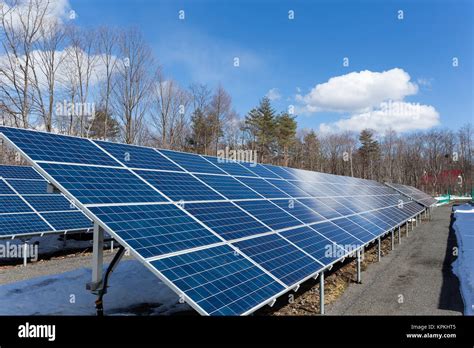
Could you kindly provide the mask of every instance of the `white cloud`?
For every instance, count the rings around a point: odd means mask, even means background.
[[[32,24],[38,14],[42,14],[44,11],[44,23],[48,23],[57,22],[61,23],[68,19],[71,8],[68,0],[51,0],[49,1],[21,0],[16,3],[8,2],[3,0],[0,0],[0,13],[5,14],[5,19],[6,23],[16,30],[20,29],[22,20],[29,18]]]
[[[374,72],[367,70],[347,74],[330,78],[327,82],[318,84],[306,95],[296,94],[296,100],[300,103],[299,110],[303,113],[313,113],[323,111],[329,111],[358,113],[365,112],[385,101],[392,100],[399,101],[410,95],[416,94],[418,90],[418,86],[414,83],[410,81],[410,75],[402,69],[395,68],[390,70],[381,72]]]
[[[267,92],[266,97],[273,101],[273,100],[277,100],[281,99],[282,95],[281,94],[277,88],[272,88]]]
[[[392,129],[398,132],[404,132],[419,129],[427,129],[439,124],[439,114],[433,106],[414,103],[410,103],[398,101],[382,103],[376,108],[367,112],[355,114],[346,119],[342,119],[338,121],[328,124],[324,123],[320,125],[320,131],[324,133],[338,131],[360,131],[366,128],[372,129],[378,132],[383,132],[388,129]]]

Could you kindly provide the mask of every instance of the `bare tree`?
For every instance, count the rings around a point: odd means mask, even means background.
[[[186,128],[188,123],[187,116],[187,111],[190,101],[190,97],[188,93],[179,87],[175,81],[165,79],[161,69],[158,69],[152,88],[152,117],[153,125],[158,133],[158,145],[163,148],[180,148],[184,143],[183,135],[186,136]]]
[[[66,56],[59,51],[64,42],[65,36],[65,28],[57,21],[46,23],[40,29],[40,36],[35,45],[35,53],[32,57],[32,85],[35,91],[33,97],[34,105],[43,121],[44,126],[46,131],[51,132],[53,125],[53,115],[55,107],[56,87],[59,78],[58,72]]]
[[[117,35],[115,31],[107,27],[100,27],[97,33],[98,43],[98,50],[100,62],[104,71],[101,77],[101,87],[100,92],[101,104],[101,108],[106,115],[111,114],[111,97],[114,86],[113,82],[114,82],[113,78],[116,71],[117,63],[117,59],[115,55],[117,48]],[[104,138],[107,139],[110,125],[108,121],[110,117],[104,117]]]
[[[232,100],[230,96],[220,84],[216,90],[211,99],[210,106],[209,115],[212,119],[211,121],[213,137],[215,153],[216,156],[217,154],[219,144],[219,140],[222,135],[223,122],[228,119],[232,110],[231,109]]]
[[[50,10],[50,2],[46,0],[32,0],[24,1],[14,0],[0,3],[0,40],[4,53],[4,61],[0,62],[0,95],[1,93],[0,107],[3,111],[9,114],[13,119],[13,124],[18,127],[28,127],[30,111],[32,107],[32,90],[31,86],[32,76],[32,56],[34,48],[34,44],[44,23],[45,18]]]
[[[76,28],[70,28],[68,33],[70,44],[67,50],[67,58],[66,56],[68,74],[67,83],[69,90],[70,101],[74,105],[73,112],[70,119],[71,122],[69,132],[84,136],[86,133],[87,118],[91,117],[88,106],[91,102],[89,100],[89,96],[91,89],[92,80],[95,76],[96,69],[98,62],[97,47],[97,43],[95,31],[89,30],[80,30]]]
[[[135,29],[131,29],[121,33],[119,40],[119,56],[121,61],[117,66],[117,71],[115,75],[113,97],[114,95],[114,110],[118,115],[123,128],[123,136],[125,143],[139,143],[141,134],[143,135],[144,119],[148,109],[149,103],[150,91],[152,84],[152,71],[154,64],[154,60],[149,47],[145,42],[141,33]]]

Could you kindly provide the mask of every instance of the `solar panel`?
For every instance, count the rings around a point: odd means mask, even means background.
[[[289,214],[294,217],[295,217],[304,223],[309,224],[325,220],[325,218],[296,200],[291,198],[290,199],[276,200],[271,200],[272,203],[276,204],[280,208],[284,210]]]
[[[146,202],[161,202],[168,201],[163,196],[127,169],[89,166],[65,165],[61,164],[41,163],[40,167],[45,170],[68,191],[83,204],[125,203]]]
[[[335,262],[340,258],[337,252],[335,254],[334,250],[339,251],[339,253],[346,254],[345,250],[341,248],[335,243],[309,227],[304,226],[282,232],[280,234],[316,259],[325,266],[329,265]]]
[[[161,192],[174,201],[188,201],[211,200],[221,200],[225,198],[217,193],[190,174],[186,173],[163,172],[149,171],[135,171],[139,176],[143,178]]]
[[[0,127],[2,137],[20,151],[43,175],[92,216],[97,223],[147,265],[167,284],[200,313],[214,315],[235,315],[248,314],[334,263],[423,210],[417,203],[411,202],[392,189],[373,181],[268,165],[226,161],[213,157],[127,145]],[[71,212],[66,209],[61,212],[41,212],[52,225]],[[39,207],[43,205],[40,199],[29,199],[30,205]],[[49,144],[46,150],[36,142]],[[61,207],[50,201],[49,207]],[[66,156],[60,151],[68,147]],[[397,206],[404,201],[403,208]]]
[[[69,231],[86,231],[92,228],[92,222],[67,199],[60,193],[47,193],[47,183],[32,167],[0,165],[0,238],[13,238],[19,236],[50,233],[63,233]],[[44,214],[50,212],[52,214]]]
[[[215,315],[234,315],[238,313],[245,313],[260,305],[266,300],[275,296],[285,290],[284,286],[247,259],[234,249],[225,245],[153,261],[150,264],[177,287],[177,292],[184,295],[197,305],[202,314]]]
[[[230,175],[237,176],[256,177],[256,174],[249,170],[244,166],[241,165],[240,162],[222,159],[220,158],[208,156],[201,156],[216,166],[223,171]]]
[[[304,279],[314,274],[323,267],[316,261],[306,253],[303,252],[276,234],[269,235],[250,239],[235,243],[233,245],[287,285],[291,286]]]
[[[160,150],[159,152],[190,172],[197,173],[225,174],[224,172],[204,158],[198,155],[179,152],[164,150]]]
[[[93,141],[103,149],[113,156],[116,160],[125,165],[132,168],[149,169],[157,169],[175,171],[182,171],[182,169],[180,168],[154,149],[130,145],[121,144],[102,141]]]
[[[50,161],[68,163],[97,164],[98,165],[117,165],[117,162],[98,148],[93,142],[79,138],[59,135],[52,137],[46,133],[27,130],[18,131],[18,129],[5,127],[2,127],[2,132],[12,142],[22,144],[22,149],[32,160],[39,161]]]
[[[14,190],[21,194],[44,194],[47,190],[47,183],[43,180],[28,180],[6,179],[6,182],[13,187]]]
[[[233,178],[229,176],[213,175],[206,175],[198,174],[197,177],[218,192],[224,196],[229,199],[245,199],[262,198],[258,194],[239,182],[238,180]]]
[[[240,178],[239,180],[246,185],[264,197],[269,198],[288,198],[291,197],[281,190],[264,179],[260,178]],[[256,195],[255,198],[259,198]]]
[[[163,204],[161,205],[146,205],[114,206],[94,207],[90,208],[91,212],[95,214],[101,221],[118,235],[123,240],[127,243],[143,257],[146,258],[221,242],[221,240],[212,233],[206,229],[177,207],[171,204]]]
[[[413,187],[408,185],[397,184],[391,183],[386,183],[386,185],[394,189],[413,200],[416,202],[421,204],[426,207],[429,207],[437,203],[437,200],[432,197],[428,195],[424,192]]]
[[[184,209],[203,222],[226,240],[231,240],[250,236],[263,233],[270,232],[271,230],[242,210],[232,203],[226,202],[212,203],[189,203],[184,205]]]
[[[236,204],[254,216],[274,230],[278,230],[286,228],[295,226],[302,225],[302,223],[281,209],[277,206],[268,201],[262,200],[258,200],[256,201],[248,201],[236,202]]]

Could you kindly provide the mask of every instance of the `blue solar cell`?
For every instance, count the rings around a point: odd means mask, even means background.
[[[38,195],[30,196],[26,195],[22,197],[27,200],[27,201],[36,211],[41,212],[52,211],[56,211],[77,210],[77,208],[67,199],[63,196],[59,194],[45,194],[47,195],[36,196]]]
[[[56,230],[60,231],[85,229],[89,229],[93,227],[92,223],[82,212],[78,211],[72,211],[70,212],[51,212],[41,213],[40,215],[50,223]]]
[[[91,212],[95,215],[142,256],[146,258],[220,242],[222,241],[212,233],[203,227],[193,219],[174,205],[168,204],[161,204],[159,205],[106,206],[100,207],[94,207],[90,208]]]
[[[102,151],[88,139],[60,135],[40,132],[14,128],[0,127],[0,132],[2,133],[32,159],[36,161],[46,161],[72,163],[92,164],[116,166],[119,164],[109,156]]]
[[[262,198],[262,197],[235,179],[229,176],[213,175],[198,175],[196,176],[217,191],[229,199],[243,199]]]
[[[338,212],[339,214],[344,216],[346,215],[350,215],[355,213],[356,212],[350,209],[342,203],[338,201],[338,198],[322,197],[323,198],[318,198],[318,201],[322,202],[322,203]]]
[[[0,177],[6,178],[21,179],[29,179],[44,180],[32,167],[26,166],[4,165],[0,165]]]
[[[383,234],[383,233],[387,231],[385,230],[374,223],[373,223],[367,219],[360,215],[355,215],[347,218],[349,219],[349,220],[359,225],[370,232],[371,233],[376,236]]]
[[[327,219],[330,219],[342,216],[336,211],[322,202],[315,198],[310,198],[308,199],[299,199],[298,201],[302,203],[316,212]]]
[[[346,251],[333,242],[324,237],[313,229],[305,226],[285,231],[279,233],[283,236],[325,265],[331,264],[342,256],[346,254]]]
[[[34,213],[27,213],[23,214],[16,214],[0,215],[0,235],[5,236],[33,233],[47,232],[51,232],[51,227],[46,224],[39,216]]]
[[[181,201],[216,200],[224,200],[225,198],[217,193],[207,186],[187,173],[162,172],[148,171],[134,171],[144,179],[167,196],[174,201]]]
[[[298,180],[298,177],[294,175],[285,169],[286,168],[270,165],[263,165],[265,168],[271,171],[276,174],[280,177],[284,179],[291,180]]]
[[[305,206],[294,199],[290,199],[278,200],[270,200],[288,213],[305,223],[309,224],[325,220],[325,218]]]
[[[265,180],[260,178],[239,178],[239,180],[261,195],[267,198],[286,198],[290,196],[285,193],[276,187]]]
[[[47,191],[47,182],[42,180],[24,180],[9,179],[5,180],[21,195],[26,194],[45,194]]]
[[[268,201],[262,200],[257,201],[246,201],[236,202],[238,205],[255,217],[274,230],[277,230],[290,227],[301,225],[302,223],[291,216],[277,206]]]
[[[240,164],[241,162],[234,161],[227,159],[208,156],[202,156],[206,159],[211,162],[225,172],[231,175],[236,176],[256,177],[256,174],[250,171]]]
[[[312,196],[308,193],[300,189],[291,182],[284,180],[276,180],[268,179],[269,182],[292,197],[295,198],[309,197]]]
[[[32,212],[32,210],[20,197],[16,196],[0,196],[0,214],[11,213],[28,212]]]
[[[249,236],[270,231],[269,229],[233,204],[228,202],[220,202],[216,203],[189,203],[184,205],[185,210],[200,220],[226,240],[230,240]]]
[[[295,181],[291,181],[292,184],[296,186],[301,190],[307,193],[307,195],[311,196],[312,197],[321,197],[328,196],[328,192],[324,190],[324,184],[315,183],[311,182]]]
[[[223,174],[226,174],[217,167],[199,155],[187,153],[179,152],[164,150],[158,150],[163,154],[190,172],[197,173]]]
[[[172,282],[189,298],[209,315],[241,315],[273,297],[285,289],[283,286],[233,249],[225,245],[154,261],[150,264]]]
[[[321,265],[306,254],[276,234],[272,234],[265,236],[249,239],[239,242],[233,244],[243,253],[248,256],[264,268],[269,272],[289,286],[293,285],[312,275],[322,268]]]
[[[52,164],[42,163],[39,165],[60,184],[83,204],[114,203],[151,202],[162,202],[167,200],[164,197],[132,173],[126,169],[121,169],[98,167]]]
[[[375,224],[381,228],[385,230],[389,230],[395,226],[395,222],[394,221],[385,219],[382,214],[375,212],[368,212],[360,214],[360,216],[365,218]]]
[[[325,237],[334,242],[347,251],[352,252],[363,244],[360,240],[350,234],[333,223],[331,222],[323,222],[311,226],[311,228],[315,230],[321,234]],[[338,250],[335,250],[337,255]]]
[[[332,221],[334,224],[343,229],[360,240],[364,242],[368,242],[374,239],[375,235],[364,229],[364,228],[353,222],[347,218],[340,218],[342,219],[337,219]]]
[[[152,148],[130,145],[99,141],[94,141],[96,143],[124,165],[130,168],[157,169],[162,170],[181,171],[183,170]]]
[[[0,181],[0,194],[3,195],[5,194],[10,195],[15,194],[15,192],[6,184],[2,181]]]
[[[262,165],[257,163],[253,163],[241,162],[240,164],[253,173],[262,178],[280,178],[280,177],[271,171],[267,169]]]

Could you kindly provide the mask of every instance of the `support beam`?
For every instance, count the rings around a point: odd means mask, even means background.
[[[320,275],[320,285],[319,289],[320,293],[320,314],[323,315],[325,314],[325,305],[324,286],[324,271],[322,271]]]
[[[28,256],[28,244],[26,241],[23,246],[23,266],[25,267],[27,266]]]
[[[361,276],[361,249],[358,249],[357,252],[357,283],[361,284],[362,283]]]
[[[398,229],[398,241],[400,245],[401,243],[401,227],[399,224]]]
[[[378,241],[378,262],[382,261],[381,260],[381,239],[379,236]]]
[[[394,248],[394,229],[392,229],[391,232],[391,249],[393,252]]]
[[[103,279],[103,257],[104,235],[104,230],[97,224],[94,225],[93,240],[93,244],[92,267],[92,281],[87,284],[87,289],[93,292],[100,291],[103,285],[102,283]]]

